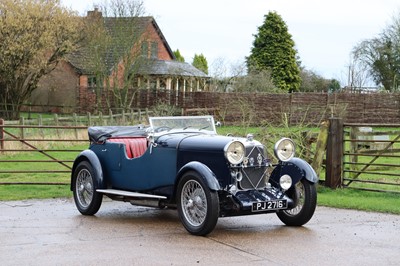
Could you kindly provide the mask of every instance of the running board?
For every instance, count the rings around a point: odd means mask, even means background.
[[[96,191],[100,193],[116,195],[130,197],[139,198],[158,199],[167,199],[167,197],[163,196],[148,194],[141,193],[128,191],[112,189],[97,189]]]

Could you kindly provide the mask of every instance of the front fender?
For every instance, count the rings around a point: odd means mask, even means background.
[[[292,158],[291,160],[284,162],[280,162],[275,168],[272,172],[270,178],[275,185],[279,187],[279,180],[282,175],[286,174],[291,176],[293,185],[294,185],[304,178],[313,183],[318,183],[318,177],[314,169],[305,161],[299,158]]]
[[[71,174],[71,187],[70,189],[72,190],[73,179],[74,173],[76,168],[79,163],[86,160],[87,161],[92,165],[95,176],[95,180],[96,184],[94,184],[96,188],[102,189],[106,188],[106,186],[102,169],[100,161],[95,153],[91,150],[86,150],[82,151],[76,158],[74,162]]]
[[[190,162],[185,165],[179,170],[177,175],[176,184],[178,184],[180,179],[183,175],[183,174],[189,170],[193,170],[200,174],[200,175],[206,182],[210,190],[214,191],[221,190],[221,188],[215,175],[211,170],[209,167],[202,163],[195,161],[191,162]]]

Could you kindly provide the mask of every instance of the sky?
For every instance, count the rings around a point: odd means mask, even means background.
[[[153,16],[172,50],[179,50],[186,62],[191,63],[195,54],[203,54],[206,58],[211,72],[218,61],[224,61],[227,67],[240,64],[250,53],[255,35],[264,21],[264,16],[270,11],[276,11],[286,23],[294,41],[303,66],[326,78],[335,78],[345,85],[347,78],[347,71],[350,60],[351,50],[361,41],[377,37],[384,28],[393,21],[393,17],[400,17],[400,2],[396,0],[302,0],[194,0],[143,0],[147,15]],[[92,10],[95,3],[103,2],[103,0],[60,0],[63,5],[79,12],[80,15],[85,15],[87,10]]]

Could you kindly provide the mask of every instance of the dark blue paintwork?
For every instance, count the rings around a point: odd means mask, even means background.
[[[141,125],[126,127],[97,127],[89,128],[90,147],[79,155],[74,162],[71,178],[71,188],[74,192],[75,203],[82,214],[93,215],[100,207],[102,195],[107,195],[110,199],[124,201],[136,205],[164,208],[177,208],[182,222],[187,230],[196,235],[208,234],[214,228],[218,217],[270,213],[277,213],[279,218],[286,224],[299,226],[307,222],[313,214],[316,206],[316,190],[314,185],[318,179],[316,173],[308,163],[296,157],[286,162],[281,161],[273,168],[262,144],[251,137],[243,138],[216,135],[212,117],[206,116],[196,120],[196,117],[174,118],[152,118],[149,128]],[[279,179],[286,174],[291,176],[293,186],[303,179],[310,181],[301,183],[305,186],[297,186],[293,189],[279,185]],[[86,163],[81,164],[80,170],[86,167],[90,171],[76,171],[77,167],[83,161],[89,162],[91,167]],[[295,214],[285,212],[289,209],[293,209]],[[304,203],[299,196],[305,197]],[[93,201],[86,205],[88,199]],[[196,223],[204,218],[201,224]]]
[[[77,166],[81,161],[86,160],[90,162],[93,168],[95,176],[96,176],[95,180],[96,184],[95,182],[96,187],[102,189],[102,188],[106,188],[106,182],[105,182],[101,163],[96,153],[91,150],[85,150],[79,154],[75,160],[73,166],[71,173],[71,181],[73,177],[73,173],[74,173]],[[71,191],[72,189],[72,181],[71,183]]]
[[[271,174],[270,178],[271,182],[274,182],[275,184],[279,184],[279,179],[282,175],[287,174],[291,176],[293,185],[294,185],[302,179],[304,178],[313,183],[318,182],[318,177],[316,173],[312,167],[305,161],[299,158],[293,158],[286,162],[280,162],[275,168]]]
[[[126,156],[125,144],[116,142],[92,143],[89,150],[85,150],[75,159],[73,173],[77,164],[83,160],[88,160],[92,165],[95,171],[96,181],[95,188],[108,188],[145,193],[152,193],[165,196],[174,202],[177,184],[184,173],[191,170],[195,171],[203,178],[210,189],[214,191],[227,190],[234,182],[231,172],[233,168],[227,161],[224,154],[224,147],[230,142],[240,138],[194,132],[190,133],[174,132],[170,133],[166,132],[155,139],[153,144],[149,146],[144,154],[140,157],[131,159]],[[274,187],[279,188],[279,178],[284,174],[291,175],[294,185],[304,177],[312,183],[317,183],[318,178],[315,172],[309,164],[300,158],[294,158],[289,161],[279,163],[272,172],[270,176],[270,182]],[[250,199],[254,200],[250,192],[242,191],[242,209],[251,203]],[[237,215],[231,211],[226,211],[225,215]],[[246,143],[247,139],[241,138],[242,143]],[[264,193],[271,193],[265,190]]]

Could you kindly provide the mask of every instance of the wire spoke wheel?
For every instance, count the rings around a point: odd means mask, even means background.
[[[96,213],[99,209],[101,205],[102,201],[102,194],[96,192],[97,187],[95,182],[96,178],[95,171],[93,171],[92,165],[87,161],[81,161],[77,166],[74,172],[72,183],[75,204],[77,208],[82,214],[87,215],[92,215]]]
[[[203,178],[196,171],[190,171],[185,173],[178,184],[177,197],[177,206],[180,219],[186,230],[190,233],[196,235],[205,235],[211,232],[214,228],[217,222],[219,214],[219,199],[216,191],[211,191]]]
[[[302,182],[298,182],[295,186],[295,190],[296,196],[295,195],[296,200],[296,204],[294,208],[289,210],[285,210],[284,212],[285,212],[289,215],[290,215],[294,216],[299,214],[303,208],[305,203],[305,188]]]
[[[288,196],[294,200],[295,206],[291,209],[279,211],[277,215],[280,220],[287,225],[292,226],[299,226],[303,225],[309,221],[313,215],[316,207],[317,202],[317,198],[316,185],[312,183],[305,179],[300,180],[294,187],[287,191]]]
[[[207,202],[205,192],[201,186],[196,180],[191,180],[184,184],[181,195],[181,198],[183,213],[187,221],[193,226],[197,226],[201,225],[204,221],[206,217],[207,211]]]
[[[93,197],[93,183],[92,178],[90,173],[87,169],[83,169],[78,173],[76,182],[77,188],[77,198],[79,202],[79,204],[86,208],[89,206],[92,201]]]

